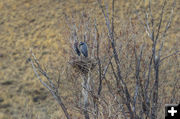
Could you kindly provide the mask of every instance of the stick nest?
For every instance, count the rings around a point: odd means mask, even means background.
[[[95,59],[86,58],[82,57],[72,57],[70,61],[69,62],[75,71],[77,71],[83,74],[87,74],[90,70],[91,71],[95,68],[96,64],[97,64]]]

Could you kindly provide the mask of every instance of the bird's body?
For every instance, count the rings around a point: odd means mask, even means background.
[[[83,57],[88,57],[88,48],[86,43],[84,42],[80,42],[79,46],[80,50],[80,52],[85,56]]]

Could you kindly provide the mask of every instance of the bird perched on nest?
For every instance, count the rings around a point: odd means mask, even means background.
[[[80,56],[81,53],[80,52],[78,46],[78,42],[76,40],[74,44],[74,49],[78,56]]]
[[[86,43],[84,42],[80,42],[79,46],[80,50],[80,52],[85,56],[83,57],[88,57],[88,48]]]
[[[74,45],[74,49],[77,55],[80,56],[81,54],[85,57],[88,57],[88,48],[86,43],[84,42],[80,42],[79,47],[78,45],[78,41],[75,41]]]

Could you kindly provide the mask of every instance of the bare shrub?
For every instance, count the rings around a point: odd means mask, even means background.
[[[89,47],[89,57],[87,58],[76,56],[73,50],[71,51],[69,63],[71,70],[64,73],[67,79],[68,79],[72,82],[70,91],[74,92],[71,99],[72,104],[67,104],[67,100],[63,102],[58,91],[59,85],[54,84],[47,74],[41,67],[33,53],[32,54],[32,58],[29,59],[36,75],[40,81],[52,94],[63,110],[67,118],[72,118],[66,108],[65,105],[78,111],[87,119],[91,118],[98,119],[108,119],[129,118],[134,119],[146,118],[153,119],[162,118],[162,111],[165,103],[179,103],[177,95],[178,89],[178,71],[179,61],[178,56],[180,51],[174,48],[174,52],[165,56],[162,55],[164,51],[163,48],[167,32],[171,25],[175,5],[175,1],[172,2],[170,16],[165,24],[163,18],[167,1],[165,0],[162,5],[160,14],[157,20],[155,19],[152,12],[151,0],[149,0],[148,7],[140,12],[136,11],[136,20],[131,19],[122,25],[120,30],[115,30],[117,26],[116,27],[114,8],[115,0],[112,1],[112,12],[110,17],[107,5],[102,5],[101,0],[97,0],[98,5],[102,11],[105,21],[106,30],[102,31],[98,30],[104,26],[99,26],[96,19],[91,19],[87,14],[83,13],[80,17],[82,17],[78,23],[72,20],[72,21],[65,15],[66,20],[70,30],[69,43],[73,46],[74,41],[86,41]],[[173,79],[175,83],[173,83],[169,92],[172,95],[167,98],[165,92],[167,83],[171,77],[169,77],[167,72],[168,66],[167,61],[170,57],[174,57],[173,64],[172,64],[175,69],[173,69],[175,73]],[[46,78],[48,83],[44,82],[40,77],[39,72]],[[82,85],[80,88],[78,80],[80,75],[82,80],[81,81]],[[143,36],[145,32],[148,36]]]

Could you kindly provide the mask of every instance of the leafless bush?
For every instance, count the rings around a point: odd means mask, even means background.
[[[111,119],[125,118],[138,119],[143,118],[156,119],[162,116],[158,112],[162,109],[165,103],[179,103],[176,96],[178,91],[176,88],[178,84],[178,76],[174,77],[174,82],[172,90],[172,98],[167,101],[165,99],[161,94],[165,88],[162,84],[167,83],[161,80],[162,76],[164,81],[168,81],[168,74],[163,73],[165,71],[163,63],[170,57],[176,57],[175,61],[178,66],[178,56],[180,51],[177,49],[171,54],[163,57],[163,44],[164,44],[167,32],[171,25],[175,5],[175,1],[173,1],[170,14],[167,23],[163,23],[163,16],[165,12],[165,8],[167,4],[166,0],[163,3],[159,19],[155,19],[152,12],[151,0],[149,0],[148,8],[144,9],[142,16],[136,10],[136,17],[138,22],[140,22],[141,26],[137,27],[131,18],[124,29],[123,27],[122,35],[116,32],[114,7],[115,1],[112,1],[112,15],[110,17],[107,5],[104,7],[101,2],[101,0],[97,0],[99,6],[104,16],[107,30],[107,32],[100,32],[99,27],[95,19],[89,18],[87,14],[82,14],[82,19],[79,23],[80,27],[72,20],[65,16],[67,23],[69,26],[71,36],[69,38],[72,45],[75,40],[84,41],[88,43],[89,49],[89,58],[84,58],[75,56],[72,49],[69,63],[76,73],[69,72],[72,79],[81,76],[82,80],[82,87],[75,85],[72,88],[78,92],[73,97],[74,105],[72,107],[80,112],[83,112],[85,119],[93,117],[96,119],[100,118]],[[67,118],[71,118],[58,92],[59,85],[56,86],[48,76],[48,74],[41,67],[33,53],[32,54],[32,58],[29,59],[36,75],[40,81],[52,94],[63,110]],[[48,80],[48,84],[43,81],[38,74],[39,72]],[[145,31],[148,37],[140,37]],[[80,94],[80,90],[82,90],[82,95]],[[174,70],[177,72],[178,68]],[[144,30],[141,29],[143,26]]]

